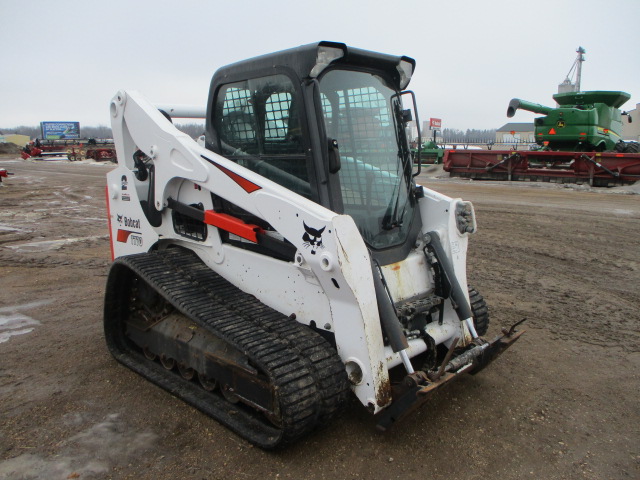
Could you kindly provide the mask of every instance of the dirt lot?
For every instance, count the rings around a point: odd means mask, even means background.
[[[450,478],[465,479],[640,479],[640,335],[639,331],[640,277],[640,196],[615,190],[595,190],[536,184],[498,184],[424,178],[422,183],[441,192],[474,201],[480,229],[473,239],[469,258],[471,283],[486,297],[492,317],[491,336],[502,326],[527,316],[528,332],[515,346],[481,374],[464,378],[438,394],[410,419],[385,435],[376,432],[373,419],[354,401],[345,418],[284,451],[268,453],[252,447],[210,419],[116,363],[105,348],[101,328],[102,295],[110,258],[104,202],[106,165],[24,161],[0,158],[0,165],[15,173],[0,189],[0,479],[134,478],[139,479],[387,479]]]

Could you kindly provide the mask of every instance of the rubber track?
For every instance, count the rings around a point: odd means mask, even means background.
[[[107,345],[116,359],[138,373],[216,419],[250,442],[267,449],[290,443],[317,427],[330,421],[343,411],[347,403],[350,389],[344,367],[335,350],[316,332],[268,307],[251,295],[241,291],[211,270],[195,255],[181,248],[118,258],[113,264],[107,283],[104,324]],[[254,414],[227,402],[217,394],[209,392],[148,360],[125,338],[124,331],[133,277],[132,273],[143,279],[178,310],[194,322],[243,352],[269,379],[278,395],[281,420],[281,427],[277,428],[265,420],[261,414]]]
[[[473,315],[473,319],[475,328],[478,335],[482,336],[486,334],[488,330],[490,320],[489,319],[488,308],[482,295],[472,287],[468,287],[471,308]]]

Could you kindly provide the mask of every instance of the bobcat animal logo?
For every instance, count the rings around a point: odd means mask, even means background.
[[[117,214],[117,222],[121,224],[123,221],[123,215]]]
[[[322,235],[326,227],[326,226],[320,229],[316,229],[309,227],[304,221],[303,223],[305,231],[302,238],[304,243],[305,248],[311,248],[311,254],[315,255],[318,249],[323,249],[324,247],[322,240]]]

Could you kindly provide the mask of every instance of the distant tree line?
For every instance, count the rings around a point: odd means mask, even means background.
[[[10,134],[17,134],[29,136],[31,139],[42,138],[42,131],[40,126],[17,126],[19,127],[7,128],[0,128],[0,132],[5,135]],[[83,138],[112,138],[112,131],[110,127],[104,126],[89,126],[85,127],[81,126],[80,133]]]
[[[103,139],[112,138],[112,128],[105,126],[81,126],[80,131],[82,138],[98,138]],[[40,126],[19,126],[11,128],[0,128],[0,134],[6,135],[11,134],[17,134],[29,136],[33,140],[42,137],[42,132]],[[188,124],[175,124],[176,128],[190,136],[192,138],[196,139],[204,133],[204,124],[190,123]]]
[[[24,126],[17,126],[19,127],[7,128],[0,128],[0,134],[6,135],[11,134],[17,134],[29,136],[30,138],[34,139],[41,136],[41,131],[40,127]]]
[[[479,130],[477,129],[468,129],[465,131],[457,129],[445,128],[441,131],[442,143],[479,143],[484,144],[492,142],[495,142],[496,136],[496,129]]]
[[[438,136],[442,138],[441,143],[485,143],[495,142],[496,136],[496,129],[491,129],[486,130],[468,129],[465,131],[457,129],[448,128],[444,128]],[[110,127],[104,126],[81,126],[81,136],[84,138],[112,138],[112,131]],[[41,130],[39,126],[20,126],[12,128],[0,128],[0,133],[5,134],[19,134],[26,135],[33,139],[41,137]],[[200,123],[187,123],[185,124],[175,124],[176,128],[190,136],[191,138],[196,139],[204,133],[204,124]]]
[[[190,136],[191,138],[196,139],[205,133],[205,127],[203,123],[190,123],[186,124],[175,124],[176,128],[186,134]]]

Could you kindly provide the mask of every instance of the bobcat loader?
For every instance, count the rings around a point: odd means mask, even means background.
[[[412,113],[403,107],[403,98],[416,109],[412,91],[405,91],[415,67],[414,59],[371,52],[332,42],[321,42],[247,60],[219,69],[212,79],[206,111],[177,106],[158,109],[135,91],[119,91],[109,106],[119,165],[108,174],[107,198],[113,262],[106,285],[103,326],[108,347],[118,361],[227,426],[246,440],[266,449],[290,443],[342,413],[352,394],[377,418],[378,429],[385,430],[427,399],[430,393],[464,373],[476,373],[520,337],[514,326],[493,339],[484,339],[489,319],[483,297],[466,283],[467,238],[477,230],[473,205],[415,185],[421,162],[414,163],[405,132]],[[172,126],[171,117],[207,117],[204,141],[196,142]]]

